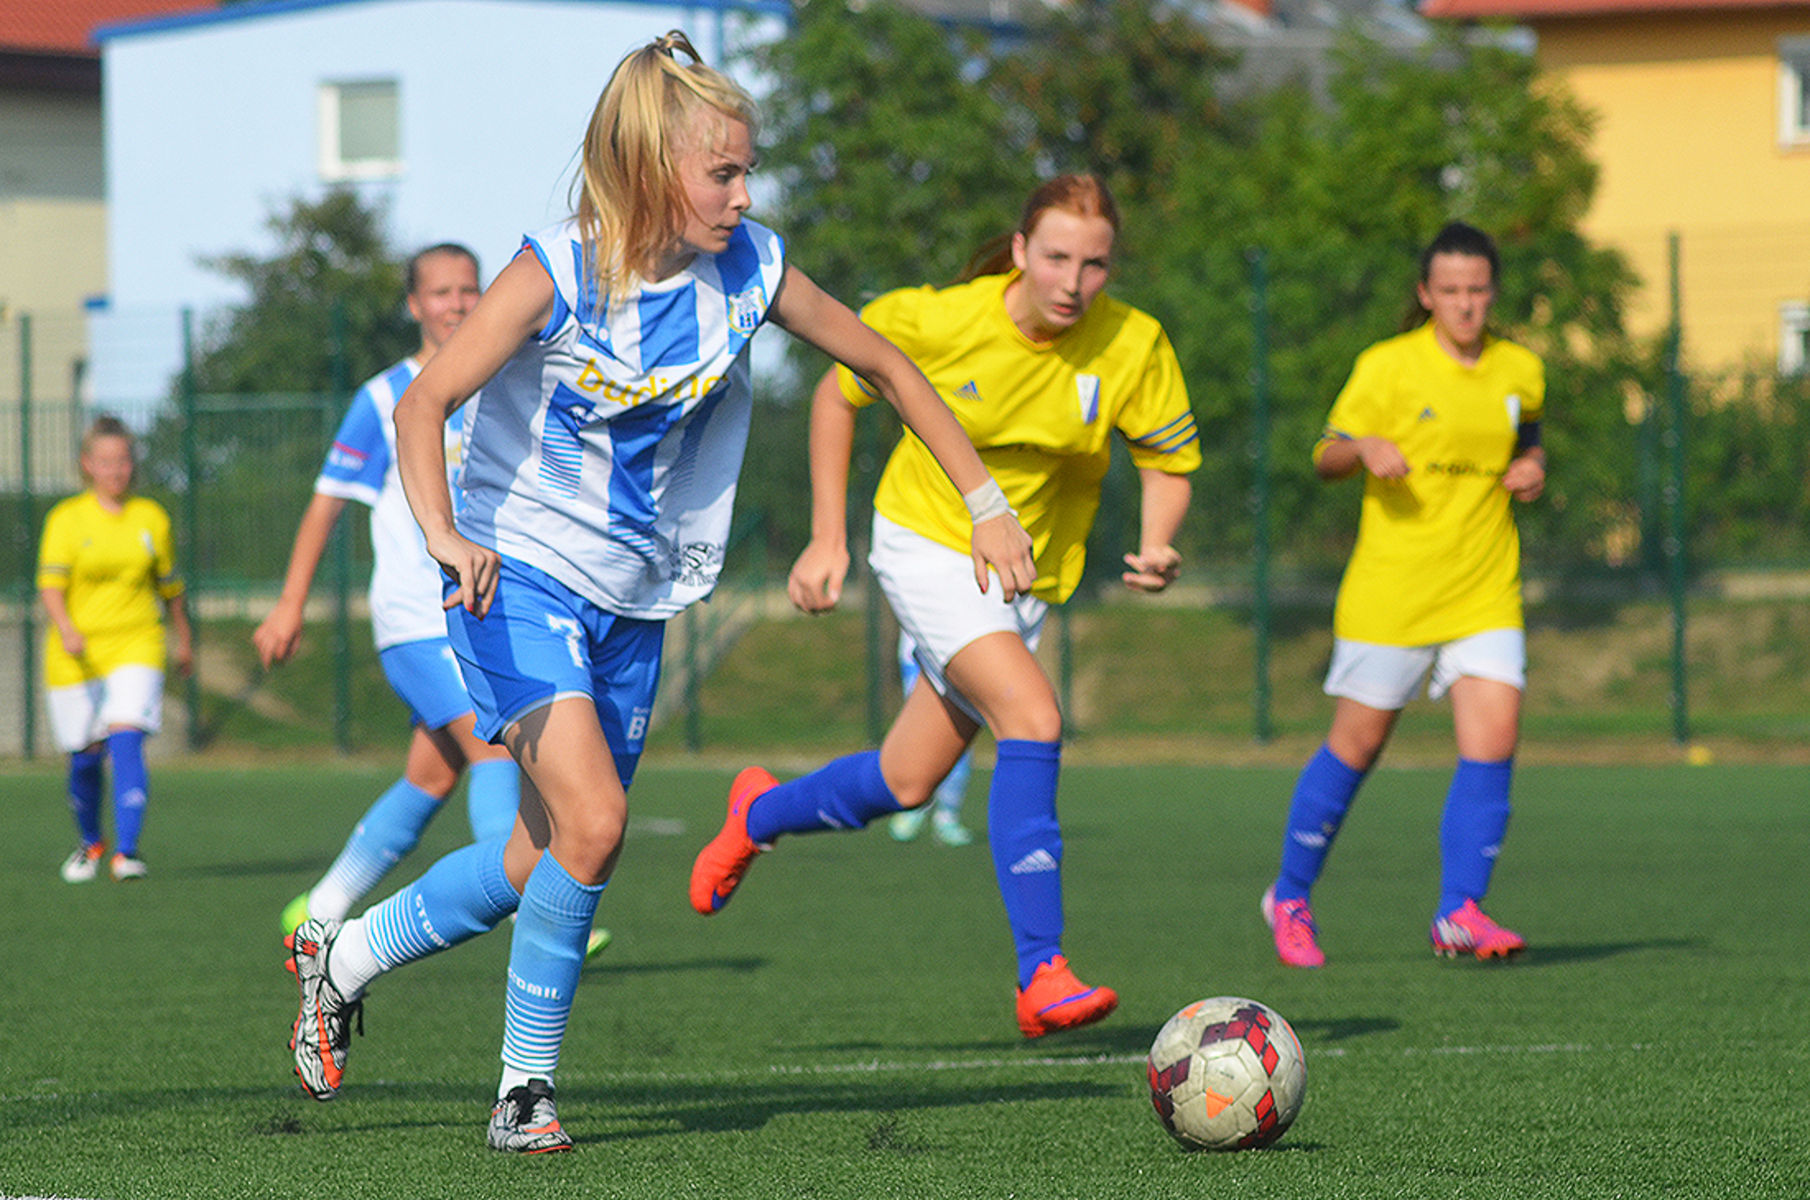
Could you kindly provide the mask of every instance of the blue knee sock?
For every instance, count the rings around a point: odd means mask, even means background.
[[[525,887],[516,922],[508,970],[502,1062],[510,1068],[551,1082],[557,1063],[594,916],[604,884],[581,885],[548,852],[542,854]]]
[[[1063,846],[1055,807],[1061,743],[1004,739],[996,743],[996,762],[989,793],[988,828],[990,848],[1018,959],[1020,988],[1028,985],[1037,966],[1059,954],[1064,922],[1060,870]]]
[[[136,857],[148,798],[148,777],[143,756],[144,732],[137,729],[123,729],[110,732],[107,739],[108,755],[112,761],[116,852],[131,857]]]
[[[881,774],[878,751],[870,750],[842,757],[807,775],[781,784],[759,797],[748,809],[748,833],[752,841],[766,845],[782,834],[861,828],[873,819],[902,810]]]
[[[347,912],[356,901],[369,892],[400,859],[415,849],[423,830],[440,807],[441,799],[400,778],[374,802],[355,827],[342,850],[314,890],[329,902],[323,912]]]
[[[1275,889],[1275,900],[1306,900],[1321,871],[1344,818],[1366,773],[1348,766],[1323,744],[1301,771],[1292,797]]]
[[[1509,823],[1513,759],[1487,762],[1459,758],[1450,786],[1440,828],[1442,861],[1441,896],[1437,915],[1442,916],[1463,905],[1466,900],[1481,900],[1487,892],[1491,875]]]
[[[493,928],[518,906],[520,898],[505,875],[503,860],[505,838],[466,846],[441,858],[421,877],[370,910],[364,918],[373,955],[385,971],[445,949]]]
[[[474,841],[481,842],[509,836],[515,823],[520,796],[519,770],[512,759],[474,761],[469,767],[467,801],[468,817]]]
[[[106,756],[103,751],[80,750],[69,755],[68,793],[71,810],[81,838],[86,845],[101,843],[100,809],[102,785],[102,767]]]

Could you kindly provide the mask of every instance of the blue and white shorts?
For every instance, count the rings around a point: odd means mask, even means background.
[[[1459,678],[1469,676],[1505,683],[1522,690],[1525,686],[1525,634],[1521,628],[1505,628],[1485,631],[1440,644],[1406,647],[1337,639],[1323,691],[1328,695],[1351,699],[1374,709],[1400,711],[1417,693],[1423,678],[1432,670],[1426,693],[1431,700],[1440,700]]]
[[[943,670],[956,653],[982,636],[998,632],[1017,633],[1032,652],[1036,652],[1049,603],[1026,593],[1007,603],[997,576],[992,578],[984,595],[976,586],[971,556],[943,545],[875,513],[869,563],[904,634],[915,644],[914,656],[923,676],[940,694],[981,725],[986,724],[976,708],[948,683]]]
[[[591,699],[624,787],[629,786],[644,746],[659,678],[665,622],[621,616],[604,610],[540,570],[504,556],[492,606],[481,621],[460,606],[449,611],[448,631],[475,711],[477,736],[492,741],[527,714],[562,698],[581,696]]]
[[[429,638],[384,647],[379,654],[382,669],[393,690],[409,709],[412,721],[432,730],[441,729],[473,710],[451,643],[447,638]]]

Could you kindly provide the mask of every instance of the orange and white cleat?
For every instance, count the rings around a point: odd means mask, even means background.
[[[1071,971],[1065,956],[1058,954],[1051,960],[1038,966],[1028,986],[1018,990],[1016,998],[1016,1011],[1019,1028],[1026,1038],[1035,1038],[1053,1032],[1080,1027],[1101,1020],[1115,1010],[1118,1004],[1118,996],[1111,988],[1086,986]]]
[[[290,1042],[296,1074],[304,1090],[316,1100],[327,1101],[335,1098],[342,1084],[354,1021],[362,1034],[362,998],[344,999],[328,978],[326,964],[332,941],[341,929],[340,923],[311,919],[303,922],[284,942],[291,949],[291,964],[298,983],[300,1003]]]
[[[702,915],[711,915],[725,907],[756,856],[767,848],[752,842],[747,833],[747,813],[752,801],[778,785],[776,779],[762,767],[752,766],[742,770],[735,778],[729,792],[726,818],[722,828],[697,856],[690,879],[689,896],[692,907]]]
[[[492,1149],[508,1153],[533,1154],[567,1151],[573,1148],[573,1139],[564,1132],[556,1115],[554,1090],[546,1080],[532,1078],[526,1084],[513,1088],[495,1103],[487,1131],[487,1142]]]
[[[90,882],[95,879],[101,862],[107,852],[104,843],[84,843],[76,848],[60,866],[59,875],[65,883],[76,884]]]

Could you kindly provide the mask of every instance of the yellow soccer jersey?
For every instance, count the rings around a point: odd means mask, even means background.
[[[1157,320],[1102,293],[1078,323],[1051,343],[1031,342],[1007,315],[1003,295],[1014,274],[985,276],[953,287],[903,289],[881,296],[864,309],[863,318],[912,357],[955,414],[1031,536],[1038,574],[1032,593],[1055,604],[1066,600],[1081,579],[1086,540],[1098,509],[1100,485],[1110,462],[1110,434],[1115,429],[1125,438],[1136,466],[1183,474],[1201,465],[1198,435],[1175,353]],[[907,432],[892,453],[876,492],[875,507],[882,515],[943,545],[966,551],[971,544],[972,522],[958,492],[920,440]],[[838,368],[842,394],[855,405],[875,398],[851,372]]]
[[[1462,365],[1440,349],[1430,323],[1366,349],[1335,402],[1314,458],[1334,439],[1378,436],[1396,443],[1409,465],[1409,475],[1396,481],[1366,476],[1358,538],[1338,594],[1333,627],[1338,638],[1392,645],[1430,645],[1497,628],[1522,627],[1519,539],[1502,476],[1515,453],[1518,425],[1541,418],[1545,386],[1543,364],[1533,353],[1512,342],[1490,339],[1474,367]]]
[[[181,594],[184,585],[175,575],[169,516],[159,504],[143,497],[128,497],[119,513],[104,509],[90,490],[55,504],[45,521],[37,577],[38,587],[63,589],[70,617],[88,645],[80,660],[66,654],[54,625],[47,631],[46,674],[51,687],[66,686],[105,675],[121,665],[140,664],[163,668],[165,649],[159,601]]]

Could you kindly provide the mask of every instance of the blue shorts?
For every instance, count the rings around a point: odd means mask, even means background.
[[[564,697],[583,696],[591,700],[625,789],[630,783],[643,748],[658,684],[665,622],[620,616],[601,609],[540,570],[504,556],[493,604],[481,621],[460,607],[449,612],[449,635],[462,669],[476,715],[476,735],[492,741],[526,714]]]
[[[430,638],[388,646],[380,651],[380,662],[386,678],[397,695],[410,710],[412,721],[433,730],[441,729],[473,710],[452,646],[446,638]]]

